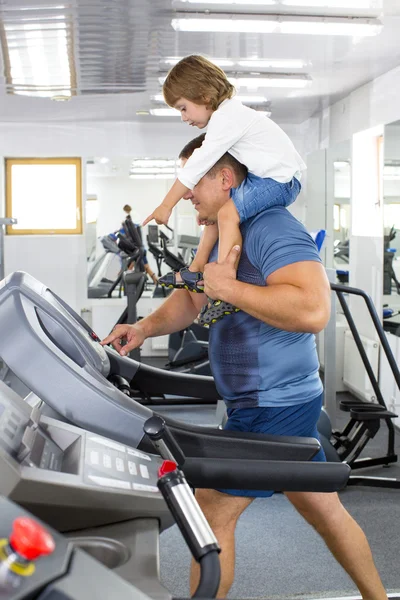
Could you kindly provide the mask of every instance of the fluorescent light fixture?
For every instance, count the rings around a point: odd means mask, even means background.
[[[180,162],[179,160],[167,159],[135,159],[132,163],[132,168],[148,167],[159,168],[165,167],[169,168],[179,166]]]
[[[303,88],[311,84],[312,82],[311,78],[304,74],[293,75],[289,74],[273,74],[269,77],[264,74],[262,76],[254,77],[239,77],[235,79],[229,79],[231,83],[238,88],[245,87],[249,89],[270,88]]]
[[[378,19],[355,17],[327,17],[280,15],[253,15],[233,14],[177,13],[177,17],[172,19],[171,24],[176,31],[197,32],[220,32],[231,33],[235,32],[252,33],[278,33],[361,37],[377,35],[382,30],[382,24]]]
[[[4,41],[3,51],[5,55],[7,93],[51,98],[61,96],[65,99],[69,99],[73,92],[73,54],[71,26],[69,16],[62,14],[54,14],[55,7],[48,7],[50,14],[45,16],[25,19],[23,23],[14,23],[10,20],[4,27]]]
[[[277,0],[179,0],[179,2],[193,4],[221,5],[234,5],[251,6],[260,5],[264,6],[277,4]]]
[[[135,167],[130,170],[130,173],[135,174],[174,174],[175,172],[175,168],[165,168],[145,167]]]
[[[261,69],[264,68],[298,69],[305,68],[307,62],[299,59],[254,59],[234,61],[229,59],[213,58],[208,57],[209,60],[222,68],[227,68],[236,66]],[[171,66],[177,65],[176,64],[185,57],[173,57],[162,60],[161,63]]]
[[[236,97],[240,100],[245,104],[247,103],[250,104],[261,104],[267,102],[268,102],[268,98],[264,96],[260,95],[237,95]],[[156,94],[158,95],[151,96],[151,100],[156,101],[154,102],[166,103],[162,94]]]
[[[175,179],[175,174],[131,174],[130,173],[129,178],[133,179],[144,180],[165,179]]]
[[[282,4],[290,6],[303,7],[326,8],[335,8],[358,9],[366,9],[375,8],[377,4],[376,0],[306,0],[281,0]],[[382,4],[380,1],[380,7]]]
[[[208,58],[211,62],[222,68],[231,67],[235,65],[235,62],[231,60],[227,59],[212,58]],[[176,58],[171,58],[165,59],[161,62],[168,65],[171,66],[177,65],[176,64],[185,57],[174,57]]]
[[[350,167],[350,162],[346,160],[338,160],[333,162],[335,171],[336,170],[340,170],[345,169]]]
[[[260,69],[265,68],[298,69],[305,68],[306,62],[302,60],[298,59],[254,59],[252,60],[242,60],[237,63],[239,66],[244,67]]]
[[[155,108],[149,110],[150,114],[154,116],[169,117],[179,117],[180,119],[180,112],[173,108]]]

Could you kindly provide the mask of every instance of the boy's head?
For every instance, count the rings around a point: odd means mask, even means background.
[[[163,86],[163,93],[165,101],[169,106],[176,107],[177,103],[182,99],[188,100],[192,103],[208,107],[211,113],[216,110],[223,101],[233,96],[234,92],[234,87],[228,80],[223,70],[207,59],[201,56],[196,55],[192,55],[184,58],[173,67],[168,74]]]

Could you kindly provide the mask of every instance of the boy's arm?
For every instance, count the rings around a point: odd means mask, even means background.
[[[142,225],[143,227],[152,220],[155,219],[157,224],[163,224],[167,225],[168,221],[173,209],[186,192],[187,193],[190,189],[183,184],[177,178],[162,202],[161,205],[157,207],[153,213],[146,218]]]

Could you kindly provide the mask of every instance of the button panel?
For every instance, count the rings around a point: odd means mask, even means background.
[[[158,493],[157,483],[158,477],[158,470],[162,461],[160,457],[153,455],[149,455],[141,451],[123,445],[94,434],[86,434],[84,480],[87,484],[123,490],[129,489],[140,492]]]

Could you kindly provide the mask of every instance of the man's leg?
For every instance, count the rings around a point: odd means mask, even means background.
[[[345,570],[357,586],[364,600],[379,600],[387,599],[387,595],[375,566],[368,542],[362,530],[342,505],[337,493],[291,492],[287,492],[286,495],[292,504],[308,523],[312,525],[322,537],[332,554]]]
[[[225,598],[229,591],[234,579],[235,557],[235,539],[234,535],[237,521],[241,514],[249,505],[253,499],[248,497],[237,497],[222,493],[215,490],[205,489],[200,489],[196,491],[196,498],[221,547],[220,559],[221,569],[221,581],[217,596],[219,598]],[[193,560],[191,569],[190,580],[190,590],[192,596],[195,591],[199,582],[199,564]]]

